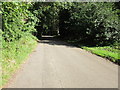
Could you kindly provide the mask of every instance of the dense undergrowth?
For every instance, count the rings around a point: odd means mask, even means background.
[[[70,7],[66,9],[62,8],[64,9],[61,10],[59,18],[60,18],[60,22],[59,26],[60,36],[65,39],[67,40],[71,40],[75,41],[76,40],[83,43],[88,43],[88,44],[101,46],[102,45],[110,45],[119,40],[119,23],[120,19],[119,18],[119,14],[118,14],[120,11],[115,7],[114,3],[111,2],[107,3],[99,2],[101,3],[96,2],[96,3],[89,2],[87,3],[72,3],[72,5],[67,5]],[[63,17],[66,16],[68,17]]]
[[[18,41],[12,42],[3,42],[2,58],[2,85],[3,85],[8,82],[8,81],[14,72],[19,68],[20,64],[21,64],[26,60],[28,56],[36,46],[37,44],[37,42],[32,38],[25,36],[27,37],[22,38]]]
[[[2,58],[0,62],[2,62],[2,81],[0,83],[1,88],[3,86],[8,82],[12,75],[20,66],[27,58],[28,56],[36,46],[37,44],[36,40],[38,39],[34,36],[33,37],[34,32],[36,32],[35,26],[37,21],[37,17],[34,16],[29,10],[30,7],[32,7],[32,5],[31,3],[23,2],[6,2],[2,3],[2,10],[1,8],[2,16],[2,48]]]

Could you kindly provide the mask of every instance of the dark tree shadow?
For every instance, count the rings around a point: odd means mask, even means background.
[[[76,46],[66,42],[67,41],[64,41],[59,38],[52,36],[42,36],[39,41],[39,43],[42,43],[52,45],[61,45],[69,47],[76,47]]]

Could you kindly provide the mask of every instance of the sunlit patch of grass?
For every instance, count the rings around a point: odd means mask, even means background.
[[[3,42],[2,57],[2,81],[1,86],[5,85],[11,77],[12,75],[20,66],[27,58],[28,56],[36,46],[37,44],[37,43],[33,38],[27,37],[23,37],[25,38],[22,38],[18,41],[7,43],[9,42]]]
[[[115,48],[108,46],[104,46],[106,47],[82,47],[82,48],[91,52],[100,56],[105,57],[113,61],[114,62],[120,62],[120,55],[119,57],[120,50],[119,49],[115,49]]]

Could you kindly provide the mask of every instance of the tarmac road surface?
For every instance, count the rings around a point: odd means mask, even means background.
[[[95,55],[88,52],[79,48],[72,46],[62,41],[58,40],[51,39],[51,37],[43,37],[43,38],[40,42],[35,50],[30,56],[28,61],[23,65],[22,70],[20,70],[10,83],[7,88],[118,88],[118,66],[114,64],[107,60]]]

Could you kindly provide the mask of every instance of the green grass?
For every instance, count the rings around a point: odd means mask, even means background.
[[[2,56],[2,62],[1,60],[2,64],[2,82],[0,84],[1,87],[7,83],[13,74],[20,66],[28,57],[29,55],[35,47],[36,47],[37,43],[34,39],[27,36],[23,38],[22,38],[18,41],[7,43],[9,42],[3,42],[2,45],[3,43]]]
[[[82,47],[84,49],[98,55],[109,59],[113,61],[114,62],[120,62],[120,56],[118,55],[120,52],[120,50],[113,47],[108,46],[100,47],[84,47],[86,46]]]

